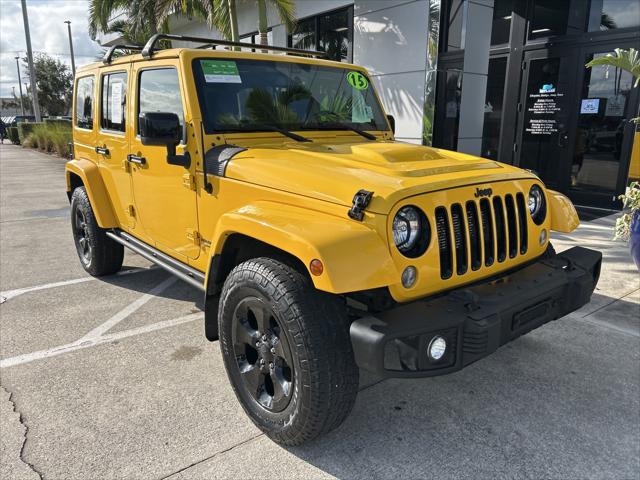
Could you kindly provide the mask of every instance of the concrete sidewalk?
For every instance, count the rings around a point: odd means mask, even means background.
[[[571,235],[553,235],[557,251],[579,244],[604,251],[601,280],[591,303],[569,316],[538,329],[456,374],[428,379],[382,381],[363,372],[359,396],[352,414],[340,428],[323,438],[302,447],[283,449],[266,438],[246,417],[226,379],[218,345],[204,340],[199,292],[164,273],[136,255],[126,254],[125,267],[130,273],[97,280],[86,276],[78,262],[70,232],[62,160],[18,147],[0,146],[0,291],[8,298],[0,309],[0,478],[93,479],[165,478],[180,479],[243,478],[487,478],[639,478],[640,469],[640,280],[625,243],[612,241],[613,216],[585,223]]]

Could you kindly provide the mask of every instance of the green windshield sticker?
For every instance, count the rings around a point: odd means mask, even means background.
[[[369,83],[366,77],[362,74],[356,71],[352,71],[347,74],[347,80],[350,85],[354,88],[358,90],[365,90],[369,88]]]
[[[235,61],[211,60],[201,60],[201,64],[205,80],[208,83],[242,83],[240,75]]]

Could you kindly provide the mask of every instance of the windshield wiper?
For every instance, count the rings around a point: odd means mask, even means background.
[[[319,129],[325,129],[329,130],[333,129],[338,130],[348,130],[353,132],[369,140],[376,140],[377,138],[376,136],[360,129],[360,128],[345,124],[339,123],[323,123]],[[309,128],[315,128],[314,126]]]
[[[299,142],[311,142],[312,140],[282,128],[270,125],[251,125],[251,130],[261,130],[277,132],[283,135]]]

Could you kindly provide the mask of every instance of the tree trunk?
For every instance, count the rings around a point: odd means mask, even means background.
[[[260,40],[260,45],[268,46],[267,28],[268,29],[267,11],[266,6],[266,0],[257,0],[258,8],[258,28]],[[263,53],[266,53],[266,50],[263,50]]]
[[[237,17],[236,4],[235,0],[228,0],[229,18],[231,30],[231,40],[235,42],[239,42],[238,21]]]

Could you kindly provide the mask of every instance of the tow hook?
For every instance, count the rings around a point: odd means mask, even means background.
[[[361,189],[354,195],[351,208],[348,213],[349,217],[355,220],[362,221],[364,217],[364,210],[369,204],[372,198],[374,192],[366,191],[368,190]]]

